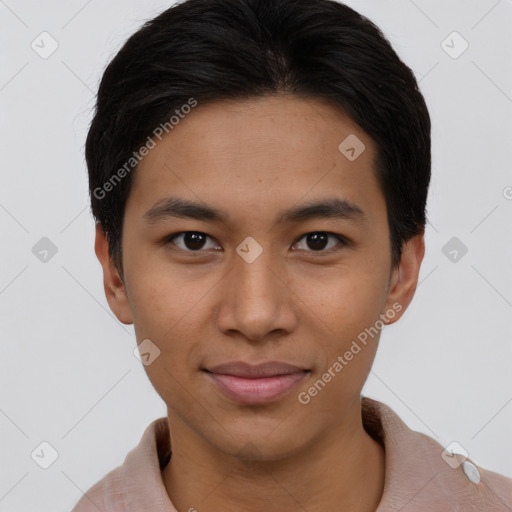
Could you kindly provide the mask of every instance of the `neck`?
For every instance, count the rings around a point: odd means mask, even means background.
[[[343,422],[334,427],[301,451],[283,459],[262,461],[245,461],[218,451],[203,439],[190,431],[178,418],[169,416],[173,452],[170,461],[162,471],[164,485],[171,500],[178,510],[219,512],[231,509],[243,512],[284,512],[302,510],[313,512],[330,510],[356,510],[360,512],[373,512],[377,509],[383,490],[385,466],[384,448],[365,431],[362,423],[359,399]]]

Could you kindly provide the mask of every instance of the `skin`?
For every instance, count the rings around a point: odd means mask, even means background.
[[[104,287],[110,307],[121,322],[134,325],[138,344],[149,338],[162,352],[146,369],[149,380],[167,405],[173,456],[161,473],[165,487],[177,510],[224,511],[273,511],[376,510],[383,491],[385,460],[383,447],[365,432],[361,417],[360,393],[373,363],[380,332],[305,406],[298,401],[298,394],[309,389],[362,332],[398,303],[402,309],[384,323],[397,322],[413,298],[425,249],[423,233],[405,243],[400,265],[393,268],[385,201],[372,169],[376,147],[371,138],[345,114],[321,100],[282,95],[198,106],[140,162],[126,207],[122,236],[123,280],[108,255],[108,244],[98,225],[95,250],[104,270]],[[311,370],[292,392],[272,404],[244,406],[232,400],[211,383],[201,368],[233,360],[257,363],[273,359]],[[356,203],[368,218],[365,224],[337,218],[319,218],[287,224],[275,223],[278,212],[309,201],[335,197]],[[158,200],[171,196],[198,201],[225,211],[228,217],[226,223],[171,217],[151,224],[142,217]],[[355,134],[367,147],[355,161],[349,161],[337,148],[349,134]],[[264,250],[256,260],[248,264],[235,250],[248,235],[256,240]],[[199,255],[182,238],[164,242],[169,235],[193,230],[208,235]],[[332,235],[325,249],[315,250],[305,236],[315,231],[342,235],[352,243],[345,247]]]

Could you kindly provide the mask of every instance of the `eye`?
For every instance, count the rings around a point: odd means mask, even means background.
[[[326,232],[312,232],[304,235],[296,244],[299,250],[305,250],[315,252],[331,252],[331,249],[335,249],[337,245],[348,246],[349,242],[342,236]],[[301,241],[305,239],[305,243]]]
[[[200,249],[214,249],[218,250],[216,245],[212,242],[212,238],[205,233],[192,231],[187,231],[174,234],[169,236],[164,240],[164,244],[172,243],[182,250],[188,252],[206,252]],[[210,246],[207,242],[208,238],[210,241]]]

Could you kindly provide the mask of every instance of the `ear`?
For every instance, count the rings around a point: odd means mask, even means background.
[[[411,302],[416,290],[421,263],[425,254],[424,231],[406,242],[403,246],[401,259],[399,265],[393,269],[389,287],[388,298],[386,304],[386,311],[392,310],[397,313],[391,318],[386,320],[385,324],[391,324],[397,321],[403,314]]]
[[[96,226],[95,251],[97,257],[103,269],[103,279],[105,294],[111,310],[122,324],[131,324],[133,323],[129,304],[124,283],[115,265],[111,259],[108,251],[109,245],[105,234],[99,222]]]

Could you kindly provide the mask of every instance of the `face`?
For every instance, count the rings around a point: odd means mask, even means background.
[[[170,424],[227,454],[240,454],[250,446],[261,457],[271,459],[288,455],[346,427],[373,361],[382,326],[398,320],[412,298],[424,249],[421,235],[405,246],[400,267],[392,268],[386,203],[373,171],[376,148],[372,140],[349,117],[320,100],[283,96],[199,105],[140,162],[126,207],[122,237],[124,283],[108,260],[104,235],[98,228],[96,250],[105,270],[105,285],[109,304],[121,322],[134,324],[138,344],[144,342],[154,360],[144,367],[152,384],[167,405]]]

